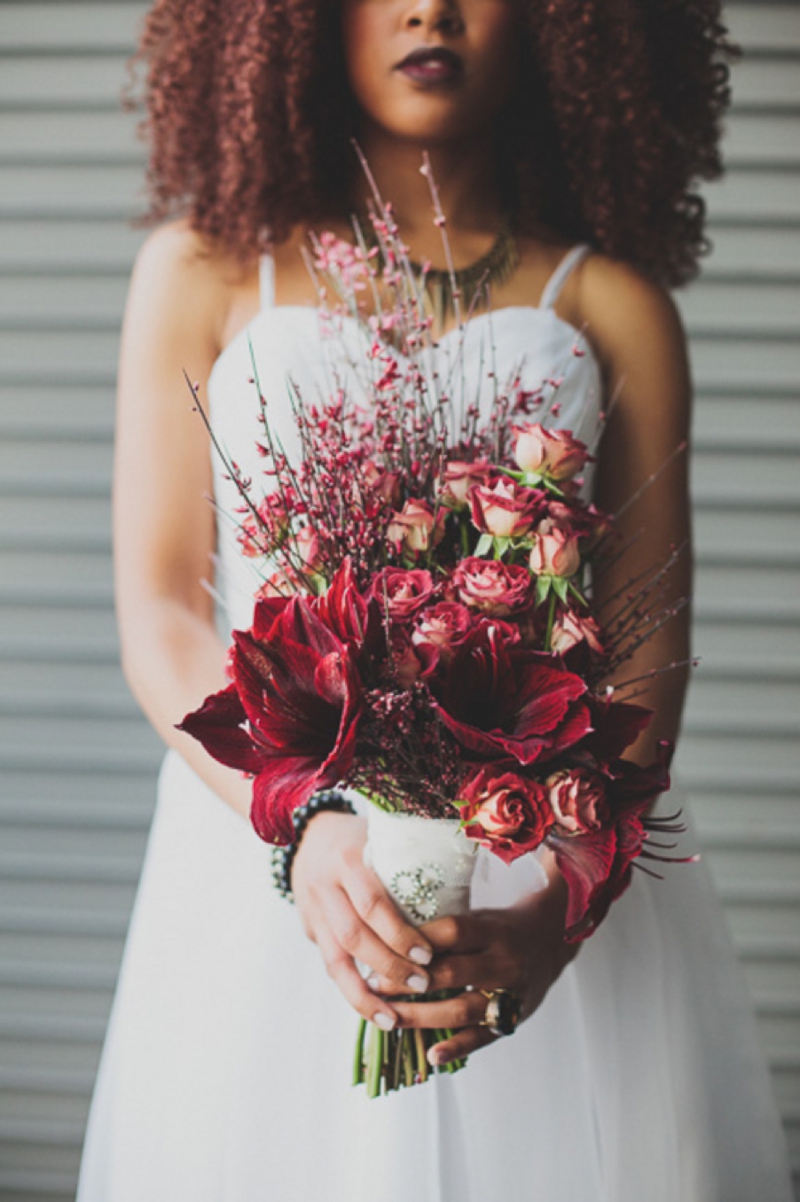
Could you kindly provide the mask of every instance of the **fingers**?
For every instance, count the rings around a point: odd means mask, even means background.
[[[366,965],[386,983],[387,992],[418,991],[427,988],[428,976],[425,970],[411,959],[405,959],[399,956],[381,939],[353,906],[351,897],[342,888],[331,892],[326,899],[325,922],[339,946],[353,958]],[[424,950],[420,944],[420,953]]]
[[[398,1017],[393,1007],[382,998],[378,998],[372,993],[356,968],[351,957],[345,952],[329,930],[323,927],[318,929],[316,941],[323,958],[328,973],[346,999],[362,1017],[375,1023],[385,1030],[390,1030],[397,1025]]]
[[[429,1049],[427,1056],[429,1063],[435,1066],[441,1066],[459,1058],[463,1058],[485,1046],[496,1041],[498,1037],[494,1035],[485,1027],[474,1026],[457,1032],[449,1038],[436,1044]]]
[[[460,994],[448,1000],[409,1002],[393,1001],[392,1005],[403,1027],[430,1029],[460,1028],[476,1026],[482,1022],[485,1016],[487,1001],[484,995],[477,990]]]
[[[395,968],[387,972],[386,968],[359,954],[359,958],[370,965],[373,970],[398,983],[409,970],[409,964],[415,966],[417,974],[425,976],[424,968],[432,961],[433,950],[429,941],[418,929],[407,922],[375,874],[359,861],[347,864],[341,880],[342,887],[349,899],[351,906],[362,922],[386,948]]]
[[[428,970],[427,991],[445,989],[466,990],[470,988],[491,990],[496,987],[498,981],[511,981],[514,975],[513,967],[501,950],[492,950],[482,954],[446,955],[436,957]],[[370,987],[377,993],[391,993],[395,987],[393,982],[376,973],[369,980]],[[417,988],[410,984],[411,992],[419,992]]]

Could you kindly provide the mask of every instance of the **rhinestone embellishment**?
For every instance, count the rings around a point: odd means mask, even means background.
[[[395,897],[411,914],[419,922],[427,921],[435,917],[438,911],[439,903],[436,894],[445,884],[444,872],[440,864],[430,862],[415,869],[406,869],[396,872],[391,879],[391,891]]]

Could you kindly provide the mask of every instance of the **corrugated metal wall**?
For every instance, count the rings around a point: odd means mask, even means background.
[[[116,99],[143,3],[0,2],[0,791],[0,1199],[56,1202],[72,1196],[87,1105],[152,806],[158,746],[127,693],[119,671],[112,607],[108,503],[117,333],[129,269],[139,238],[125,224],[136,203],[142,161],[131,119],[119,113]],[[726,182],[708,189],[715,249],[701,282],[677,297],[689,327],[698,398],[694,475],[700,560],[696,645],[704,660],[695,677],[681,764],[753,991],[782,1109],[800,1167],[800,625],[800,542],[798,538],[800,419],[800,5],[730,5],[730,25],[747,52],[735,75]]]

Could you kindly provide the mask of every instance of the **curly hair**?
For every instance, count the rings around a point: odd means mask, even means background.
[[[536,216],[568,240],[588,240],[600,252],[629,262],[668,288],[687,283],[698,274],[698,258],[711,249],[704,232],[706,205],[693,186],[723,174],[720,147],[723,114],[730,102],[729,63],[741,56],[741,47],[728,40],[719,0],[527,0],[527,39],[516,91],[499,124],[512,199],[520,221]],[[344,213],[355,160],[350,143],[358,113],[346,79],[337,4],[325,0],[156,0],[146,19],[136,62],[145,62],[143,133],[151,148],[148,181],[151,203],[147,221],[184,214],[194,229],[246,260],[268,239],[280,241],[294,224]]]

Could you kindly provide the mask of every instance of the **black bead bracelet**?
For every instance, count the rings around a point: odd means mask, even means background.
[[[292,814],[292,821],[295,837],[293,841],[285,846],[276,846],[272,848],[271,859],[273,882],[279,894],[291,902],[294,901],[291,885],[291,872],[294,858],[309,821],[317,814],[324,811],[330,811],[354,814],[356,812],[352,804],[343,793],[337,790],[326,790],[314,793],[308,802],[296,808]]]

